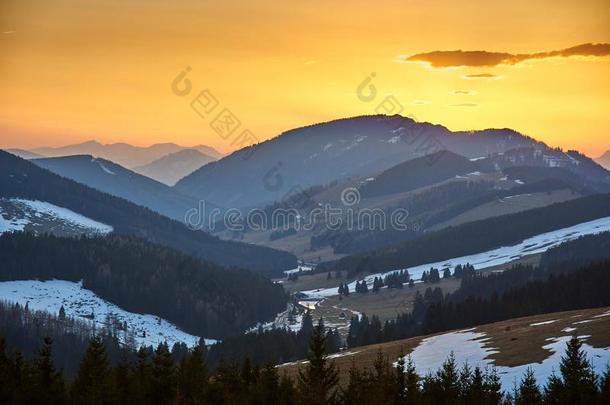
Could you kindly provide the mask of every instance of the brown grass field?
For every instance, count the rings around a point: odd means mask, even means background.
[[[552,353],[541,347],[547,343],[547,338],[576,334],[581,335],[591,335],[586,339],[586,343],[595,347],[610,347],[610,315],[599,316],[610,311],[610,307],[589,309],[552,313],[513,319],[484,325],[474,328],[475,332],[484,332],[489,339],[485,345],[494,348],[499,352],[490,356],[496,366],[514,366],[543,361]],[[380,351],[389,361],[395,361],[399,356],[408,354],[425,338],[432,335],[428,335],[379,344],[353,348],[334,356],[330,359],[338,368],[342,384],[347,381],[349,370],[353,363],[357,368],[371,368]],[[299,368],[306,362],[301,361],[278,366],[281,371],[292,378],[296,378]],[[554,321],[556,322],[531,327],[532,323]],[[575,328],[575,331],[561,331],[566,328]]]

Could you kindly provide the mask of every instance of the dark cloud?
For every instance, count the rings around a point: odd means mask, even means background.
[[[475,93],[473,91],[465,90],[455,90],[454,93],[456,95],[471,95]]]
[[[588,43],[560,50],[527,54],[514,54],[502,52],[476,51],[464,51],[460,50],[452,51],[435,51],[413,55],[406,58],[407,61],[418,62],[425,62],[434,67],[457,67],[464,66],[475,67],[505,65],[513,65],[527,60],[542,59],[554,57],[586,56],[601,57],[610,55],[610,44],[606,43],[594,44]]]
[[[479,74],[467,74],[462,76],[463,78],[468,79],[499,79],[503,76],[489,73],[483,73]]]

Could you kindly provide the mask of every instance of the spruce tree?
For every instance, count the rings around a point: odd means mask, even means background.
[[[451,352],[447,360],[442,364],[441,369],[437,373],[436,377],[440,384],[440,388],[442,392],[445,399],[450,398],[458,398],[458,386],[459,376],[455,359],[454,353]]]
[[[402,350],[397,361],[396,366],[395,375],[396,373],[395,382],[395,389],[394,404],[406,404],[407,399],[406,378],[406,364],[404,355],[403,356]]]
[[[309,362],[303,369],[299,370],[298,383],[299,402],[309,405],[319,405],[332,404],[336,402],[336,387],[338,380],[338,374],[334,364],[327,361],[325,353],[325,343],[324,328],[321,322],[314,329],[312,336],[311,336],[307,358]]]
[[[406,393],[406,404],[413,405],[419,403],[420,397],[420,378],[416,371],[416,369],[411,356],[409,355],[406,362],[404,374]]]
[[[154,353],[152,368],[151,403],[156,404],[166,404],[171,402],[175,395],[175,372],[174,363],[166,343],[160,343]]]
[[[574,335],[567,344],[565,353],[561,360],[560,368],[564,390],[564,395],[563,399],[573,404],[590,404],[594,402],[597,395],[597,378],[591,364],[587,358],[585,353],[582,349],[582,342]]]
[[[178,376],[178,394],[179,402],[186,405],[195,404],[206,403],[206,394],[208,387],[208,374],[203,355],[203,350],[201,346],[197,346],[181,361]]]
[[[59,404],[65,402],[65,388],[62,374],[56,371],[53,365],[52,352],[52,345],[53,341],[49,336],[43,339],[43,345],[35,362],[33,372],[34,382],[34,388],[31,392],[33,398],[32,399],[35,403],[54,404]]]
[[[554,369],[551,375],[550,375],[544,388],[544,403],[548,405],[558,405],[562,403],[564,388],[563,383],[560,378],[556,375]]]
[[[520,383],[516,393],[515,400],[515,405],[533,405],[542,404],[542,395],[539,387],[537,383],[532,369],[528,367]]]
[[[108,362],[102,340],[98,335],[91,339],[88,347],[83,357],[76,377],[72,387],[72,396],[75,402],[79,404],[89,405],[108,404],[113,403],[111,381],[111,379]]]
[[[601,379],[600,386],[600,394],[599,403],[604,404],[610,404],[610,365],[608,365]]]

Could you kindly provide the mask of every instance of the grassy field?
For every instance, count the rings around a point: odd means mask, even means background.
[[[450,226],[457,226],[468,222],[486,219],[497,216],[506,215],[528,210],[566,201],[581,197],[581,194],[575,193],[570,190],[556,190],[548,193],[544,192],[519,195],[501,199],[480,205],[449,220],[431,227],[430,230],[438,230]]]
[[[496,366],[514,366],[543,361],[551,353],[541,347],[549,342],[545,339],[561,336],[575,334],[589,336],[585,342],[594,347],[610,347],[610,315],[602,316],[609,311],[610,307],[599,308],[552,313],[513,319],[480,326],[474,329],[475,332],[484,332],[487,336],[486,346],[494,348],[499,352],[490,356]],[[349,370],[352,364],[359,368],[371,368],[380,350],[390,361],[395,361],[399,356],[408,354],[416,348],[422,340],[432,335],[428,335],[379,344],[353,348],[330,357],[332,362],[338,367],[342,384],[347,381]],[[299,367],[303,366],[304,362],[300,361],[279,366],[280,371],[296,379]],[[534,323],[553,321],[555,322],[532,326]]]

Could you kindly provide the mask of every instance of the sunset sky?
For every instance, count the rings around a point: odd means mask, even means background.
[[[411,114],[419,120],[442,124],[453,130],[510,127],[554,146],[577,149],[595,158],[610,147],[610,2],[606,0],[491,1],[487,0],[322,1],[282,2],[274,1],[42,0],[0,0],[0,147],[56,146],[93,139],[103,142],[125,142],[142,145],[169,141],[185,145],[208,144],[224,152],[233,149],[232,140],[219,137],[209,126],[215,112],[226,107],[261,141],[293,127],[349,116],[374,113],[377,102],[363,102],[355,95],[358,85],[374,71],[373,83],[381,97],[392,94],[404,107],[403,115]],[[190,101],[205,88],[220,102],[216,111],[203,119],[190,108]],[[172,92],[171,83],[189,65],[192,93],[181,98]]]

